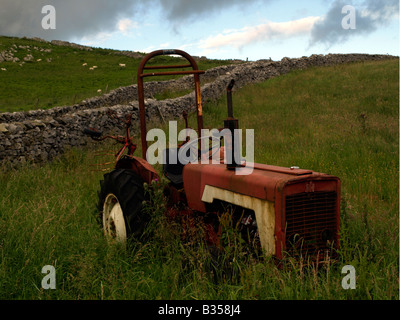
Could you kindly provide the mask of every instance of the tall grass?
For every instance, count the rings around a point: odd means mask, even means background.
[[[148,209],[153,219],[148,231],[153,235],[147,242],[131,241],[128,250],[106,241],[97,217],[97,193],[103,173],[92,171],[92,163],[107,161],[92,157],[93,150],[70,150],[58,160],[42,166],[27,165],[17,170],[0,172],[0,299],[277,299],[398,299],[399,287],[398,142],[398,61],[360,63],[298,71],[258,84],[234,91],[234,114],[240,121],[240,128],[255,128],[256,161],[276,165],[289,166],[294,165],[339,176],[342,182],[341,243],[338,260],[318,268],[304,259],[285,258],[278,266],[274,258],[254,254],[241,239],[233,226],[222,216],[225,251],[210,250],[199,240],[202,236],[202,228],[198,228],[198,233],[182,239],[183,223],[165,218],[163,214],[162,182],[153,186],[154,206]],[[205,123],[208,128],[219,128],[226,117],[226,100],[222,98],[216,103],[204,105]],[[53,265],[56,269],[56,290],[43,290],[40,284],[44,276],[40,271],[44,265]],[[354,265],[357,274],[355,290],[343,290],[341,283],[344,276],[341,272],[343,265]],[[196,127],[195,118],[192,114],[189,125]],[[113,146],[105,145],[96,148],[107,149]]]

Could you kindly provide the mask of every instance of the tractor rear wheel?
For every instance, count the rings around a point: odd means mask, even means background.
[[[142,212],[143,203],[146,199],[143,183],[142,179],[131,170],[125,169],[117,169],[104,175],[104,180],[100,181],[101,188],[99,195],[99,202],[98,207],[100,216],[105,234],[118,241],[124,243],[131,237],[140,238],[149,220],[148,216]]]

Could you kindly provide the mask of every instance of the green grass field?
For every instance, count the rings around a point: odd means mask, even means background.
[[[305,265],[305,261],[286,257],[279,269],[272,258],[252,256],[229,225],[224,229],[225,249],[225,264],[216,273],[212,272],[210,254],[197,237],[183,243],[179,236],[179,226],[168,223],[162,214],[162,200],[158,191],[156,205],[152,208],[154,237],[147,243],[132,242],[129,250],[107,243],[97,219],[97,193],[102,173],[94,171],[91,165],[107,160],[93,157],[93,150],[71,150],[54,162],[41,166],[26,166],[14,171],[2,171],[0,177],[0,299],[189,299],[219,299],[268,300],[272,299],[377,300],[395,300],[399,298],[399,121],[399,105],[398,60],[377,62],[369,62],[296,71],[280,77],[234,91],[233,100],[235,113],[241,128],[255,129],[255,157],[257,162],[283,166],[296,166],[339,176],[342,182],[341,243],[338,260],[320,268]],[[222,97],[218,102],[204,105],[205,127],[220,128],[226,116],[226,100]],[[357,274],[355,290],[343,290],[341,283],[344,276],[341,272],[343,265],[354,265]],[[56,271],[56,290],[45,290],[40,286],[44,275],[40,272],[44,265],[53,265]],[[96,150],[107,150],[111,145],[95,145]],[[192,127],[196,127],[193,114],[190,118]],[[126,72],[127,82],[132,74]]]
[[[2,62],[0,66],[7,71],[0,70],[0,112],[25,111],[35,109],[46,109],[57,106],[70,105],[77,103],[85,99],[97,96],[123,86],[127,86],[136,83],[137,71],[141,58],[133,58],[119,54],[115,51],[107,49],[95,48],[92,52],[64,46],[58,46],[33,40],[0,36],[0,52],[15,48],[14,56],[21,60],[17,62]],[[182,64],[182,59],[168,56],[161,56],[153,59],[149,64],[162,64],[171,65]],[[221,65],[229,64],[230,60],[201,60],[198,64],[200,69],[206,70]],[[33,60],[20,65],[28,54],[32,54]],[[152,81],[169,79],[172,77],[152,77]],[[40,49],[51,50],[50,52],[41,51]],[[127,67],[120,67],[119,64],[125,64]],[[94,66],[98,67],[93,70],[89,69]],[[13,47],[14,43],[18,47]]]

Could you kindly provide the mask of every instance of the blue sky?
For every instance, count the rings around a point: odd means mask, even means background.
[[[370,53],[399,55],[399,0],[313,0],[309,1],[277,0],[116,0],[0,0],[0,35],[38,37],[48,40],[64,40],[97,47],[146,52],[159,49],[182,49],[192,55],[220,59],[239,59],[248,60],[268,59],[279,60],[285,57],[297,57],[333,53]],[[46,5],[53,5],[56,11],[56,30],[43,30],[41,23],[43,18],[42,9]],[[349,5],[353,8],[355,29],[343,29],[342,20],[348,18],[349,11],[342,12],[342,8]]]
[[[193,55],[221,59],[230,59],[234,58],[254,60],[271,58],[276,61],[284,57],[299,57],[314,54],[341,53],[373,53],[399,55],[399,21],[398,8],[381,23],[371,30],[364,31],[364,25],[357,26],[357,17],[368,7],[362,2],[352,2],[356,13],[355,25],[356,29],[343,29],[341,25],[343,19],[349,12],[339,14],[336,23],[343,33],[349,36],[327,43],[312,41],[311,31],[314,25],[324,17],[336,1],[272,1],[246,2],[242,5],[229,6],[229,4],[214,11],[176,21],[166,18],[163,6],[153,7],[140,11],[143,15],[135,14],[131,17],[125,17],[119,20],[115,29],[88,36],[82,38],[78,37],[74,38],[77,43],[109,48],[147,52],[162,48],[182,49]],[[342,4],[351,3],[347,1]]]

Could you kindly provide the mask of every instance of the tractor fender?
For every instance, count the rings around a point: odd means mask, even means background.
[[[136,174],[142,178],[143,182],[150,184],[152,180],[159,179],[159,177],[157,173],[153,167],[145,160],[141,158],[135,157],[130,156],[129,158],[128,156],[123,158],[118,161],[115,168],[118,169],[129,169],[136,173]]]

